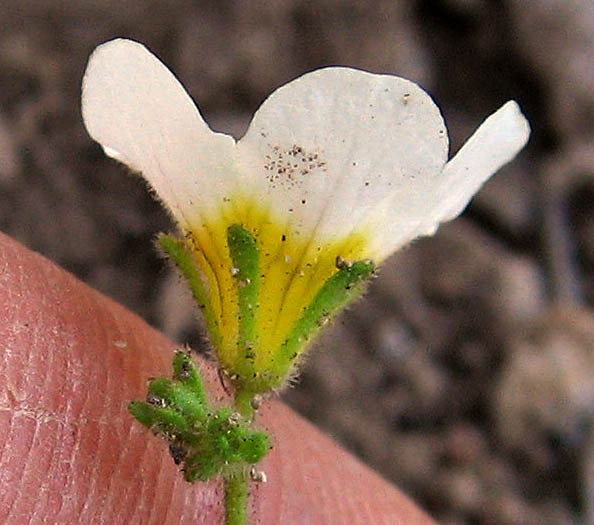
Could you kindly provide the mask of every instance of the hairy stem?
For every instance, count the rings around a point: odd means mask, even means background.
[[[225,495],[226,525],[247,525],[248,521],[249,495],[249,479],[243,470],[225,479]],[[254,409],[252,405],[253,393],[245,390],[236,390],[235,395],[235,408],[237,412],[247,419],[252,420],[254,416]]]
[[[225,481],[225,501],[226,525],[247,525],[248,521],[248,508],[249,482],[246,475],[243,471],[228,477]]]
[[[246,419],[250,421],[253,420],[254,414],[254,409],[252,403],[254,396],[252,392],[246,390],[238,389],[235,394],[235,408],[238,413]]]

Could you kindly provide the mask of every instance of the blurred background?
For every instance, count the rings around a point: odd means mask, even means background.
[[[443,524],[594,523],[594,5],[591,0],[388,0],[361,2],[341,0],[218,0],[214,1],[0,0],[0,229],[45,255],[182,342],[189,342],[199,351],[206,349],[192,306],[178,278],[152,248],[156,231],[172,231],[173,225],[139,180],[105,157],[84,131],[79,110],[80,82],[89,53],[100,42],[122,35],[143,42],[169,65],[197,101],[207,121],[216,129],[241,136],[259,103],[278,86],[303,73],[324,65],[345,65],[408,77],[423,85],[438,102],[447,121],[454,153],[484,118],[510,98],[517,99],[534,127],[528,149],[487,184],[461,218],[441,228],[434,238],[418,240],[388,261],[368,295],[342,316],[312,354],[299,383],[281,397],[413,497]]]

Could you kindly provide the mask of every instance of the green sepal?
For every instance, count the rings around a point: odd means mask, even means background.
[[[211,336],[216,347],[220,346],[220,331],[213,307],[198,269],[199,267],[189,241],[177,237],[172,235],[161,234],[158,238],[158,242],[163,251],[172,259],[189,284],[192,293],[197,304],[202,311]]]
[[[278,361],[279,368],[288,370],[291,365],[306,348],[308,344],[319,331],[326,324],[339,314],[349,303],[363,293],[367,284],[376,271],[373,262],[364,260],[348,263],[339,259],[337,263],[338,271],[326,281],[313,300],[304,310],[302,315],[281,348]]]
[[[240,225],[236,224],[229,227],[227,231],[227,238],[230,255],[233,263],[232,274],[236,281],[237,289],[239,316],[239,326],[238,347],[240,359],[244,359],[253,362],[255,356],[254,351],[257,341],[256,321],[257,317],[260,270],[260,260],[257,242],[253,235]]]
[[[367,260],[348,262],[338,257],[337,262],[338,271],[326,281],[308,306],[304,308],[301,316],[284,342],[273,354],[264,371],[252,370],[252,374],[244,374],[242,369],[237,367],[232,370],[238,374],[233,380],[236,391],[236,405],[239,411],[246,414],[250,414],[250,406],[254,395],[271,391],[285,385],[293,369],[295,363],[321,329],[334,318],[352,301],[363,293],[367,284],[375,274],[375,264]]]
[[[210,480],[218,476],[229,477],[245,470],[248,466],[261,460],[270,448],[270,439],[266,433],[253,430],[251,422],[228,407],[218,408],[211,406],[207,398],[200,373],[189,353],[178,351],[173,359],[174,371],[173,379],[159,378],[150,381],[146,402],[135,401],[129,404],[129,411],[138,421],[169,442],[170,452],[176,464],[182,464],[183,477],[189,482]]]

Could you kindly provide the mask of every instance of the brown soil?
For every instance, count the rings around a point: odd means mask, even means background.
[[[442,523],[562,523],[593,522],[594,471],[594,199],[594,11],[590,0],[469,0],[348,2],[344,0],[216,1],[132,1],[119,4],[107,1],[5,0],[0,3],[0,227],[132,309],[179,340],[204,350],[190,305],[176,278],[151,247],[156,232],[174,228],[139,178],[128,176],[88,138],[80,120],[79,85],[88,55],[98,43],[120,35],[143,41],[178,74],[214,128],[240,135],[256,107],[276,87],[306,71],[334,63],[405,76],[423,84],[439,102],[451,131],[454,152],[484,117],[511,97],[519,101],[534,127],[530,145],[520,157],[491,180],[460,219],[442,228],[434,238],[417,241],[388,262],[367,297],[347,312],[313,352],[298,385],[283,394],[287,401],[412,495]]]

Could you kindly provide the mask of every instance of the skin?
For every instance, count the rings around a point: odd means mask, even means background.
[[[183,482],[163,442],[134,421],[125,409],[129,400],[145,398],[147,378],[162,375],[169,376],[174,344],[126,309],[93,290],[47,260],[0,233],[0,513],[0,523],[152,523],[157,524],[222,523],[222,486],[217,482],[192,485]],[[258,422],[274,435],[275,447],[258,469],[265,471],[269,481],[252,488],[252,522],[264,524],[289,523],[325,524],[344,523],[429,524],[433,522],[404,495],[279,401],[270,401],[261,411]],[[224,401],[225,396],[211,363],[201,363],[213,397]]]

